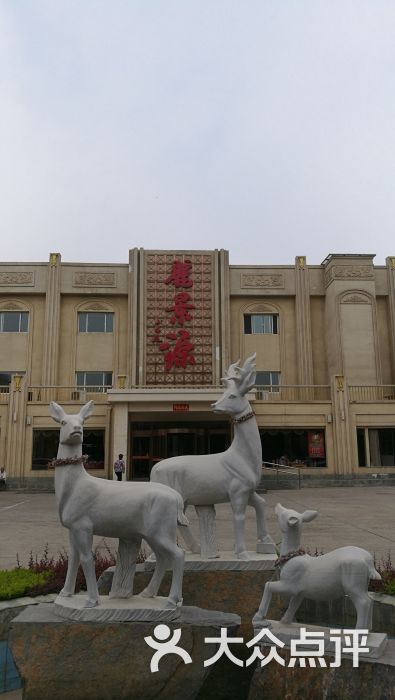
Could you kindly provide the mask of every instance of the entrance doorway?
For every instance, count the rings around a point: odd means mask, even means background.
[[[186,427],[186,424],[136,423],[131,425],[130,476],[131,480],[149,480],[151,470],[155,464],[165,458],[181,455],[189,455],[210,454],[225,451],[229,446],[231,441],[230,436],[230,428],[228,423],[196,424]]]

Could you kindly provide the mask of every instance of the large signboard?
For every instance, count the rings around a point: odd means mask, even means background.
[[[147,253],[145,273],[146,307],[146,384],[209,385],[213,384],[213,256],[209,254],[179,254]]]

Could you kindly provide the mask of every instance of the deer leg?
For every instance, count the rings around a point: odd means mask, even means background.
[[[204,559],[208,559],[219,558],[219,554],[216,537],[216,513],[214,505],[209,505],[205,506],[194,506],[199,519],[200,536],[201,544],[201,557]]]
[[[271,600],[273,593],[287,593],[286,585],[280,580],[278,581],[268,581],[265,585],[263,594],[260,605],[258,610],[253,617],[252,622],[254,627],[265,626],[269,626],[266,620],[266,616],[270,606]]]
[[[180,525],[178,527],[178,531],[183,539],[188,550],[194,553],[200,554],[201,549],[192,532],[190,526]]]
[[[276,547],[274,541],[268,533],[267,529],[265,509],[265,500],[254,491],[250,496],[248,503],[250,505],[255,509],[257,526],[257,543],[256,552],[263,554],[276,554]]]
[[[136,565],[136,561],[141,544],[141,538],[130,540],[119,539],[118,551],[116,565],[111,588],[109,595],[110,598],[129,598],[133,593],[133,583]]]
[[[233,493],[230,493],[230,500],[233,513],[234,526],[235,544],[235,552],[238,559],[244,560],[248,560],[249,558],[246,548],[245,541],[245,514],[249,496],[248,492],[238,490],[234,489]]]
[[[370,630],[372,625],[372,620],[373,602],[366,592],[361,593],[357,593],[348,591],[348,595],[349,595],[355,607],[357,615],[356,629],[366,629]]]
[[[182,603],[182,586],[184,567],[184,552],[176,544],[172,543],[167,546],[168,554],[172,561],[172,581],[166,607],[172,608]]]
[[[95,572],[94,561],[92,552],[93,538],[93,533],[91,529],[86,529],[82,530],[75,527],[73,530],[73,536],[77,545],[80,555],[80,561],[85,576],[88,594],[84,607],[88,608],[97,606],[99,603],[99,596]]]
[[[301,593],[291,597],[288,607],[285,613],[281,619],[280,622],[284,624],[288,624],[293,623],[294,617],[304,598],[304,595]]]
[[[68,560],[68,565],[66,577],[64,585],[59,595],[63,597],[68,597],[72,596],[75,592],[75,587],[77,574],[80,561],[79,553],[73,534],[71,530],[69,530],[69,538],[70,546]]]
[[[167,561],[165,556],[161,553],[157,552],[156,551],[155,556],[156,563],[154,572],[147,586],[139,595],[143,597],[155,597],[158,593],[159,588],[166,570]]]

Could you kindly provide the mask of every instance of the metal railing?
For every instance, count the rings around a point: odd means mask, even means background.
[[[283,401],[287,402],[330,401],[331,399],[330,385],[281,385],[277,386],[269,385],[256,385],[256,399],[260,401]]]
[[[395,401],[395,385],[349,385],[348,388],[350,402],[364,402],[387,401]]]
[[[83,402],[89,400],[94,397],[96,402],[103,402],[107,401],[107,391],[113,387],[111,385],[107,386],[100,385],[96,386],[87,386],[83,387],[75,386],[28,386],[28,402],[36,402],[49,403],[50,401],[65,402],[75,401],[76,402]]]
[[[301,489],[301,468],[299,467],[280,465],[273,463],[264,461],[262,464],[262,471],[266,470],[269,471],[276,471],[276,480],[278,484],[280,480],[279,473],[291,475],[297,477],[298,481],[298,488]]]

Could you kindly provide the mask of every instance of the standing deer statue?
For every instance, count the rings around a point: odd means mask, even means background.
[[[255,354],[246,360],[242,368],[238,361],[230,366],[224,378],[225,390],[220,399],[212,405],[214,412],[231,414],[234,431],[234,437],[231,445],[225,452],[207,455],[179,456],[163,460],[154,466],[151,473],[151,481],[168,485],[178,491],[181,495],[185,506],[194,505],[199,518],[201,549],[187,528],[183,528],[182,535],[187,545],[194,552],[201,552],[202,557],[211,558],[219,557],[215,534],[215,504],[230,502],[233,512],[236,557],[243,560],[249,559],[245,542],[245,516],[247,504],[255,508],[257,523],[258,551],[266,553],[275,553],[275,545],[267,531],[265,515],[265,501],[255,492],[261,480],[262,462],[262,451],[260,435],[254,414],[246,397],[247,392],[255,386]]]
[[[169,564],[173,571],[171,588],[167,601],[167,607],[175,607],[182,598],[182,584],[184,561],[184,553],[176,544],[177,525],[185,526],[189,524],[183,512],[183,502],[179,494],[167,486],[151,483],[120,483],[90,476],[85,470],[82,457],[83,423],[93,412],[93,400],[82,407],[78,414],[69,415],[55,402],[50,403],[50,416],[61,425],[57,460],[52,461],[55,468],[55,490],[60,522],[69,530],[70,550],[67,574],[60,596],[73,596],[78,567],[81,562],[87,585],[87,596],[85,607],[93,607],[99,604],[99,597],[92,552],[93,535],[119,538],[119,547],[110,596],[114,598],[126,598],[132,595],[136,559],[143,537],[156,554],[156,566],[152,579],[141,595],[147,597],[156,596],[166,568]]]
[[[280,580],[265,583],[263,596],[258,610],[253,619],[253,626],[258,627],[267,626],[266,615],[268,611],[273,593],[280,593],[290,598],[288,607],[280,622],[287,624],[292,623],[299,607],[305,598],[321,601],[332,600],[348,594],[354,605],[357,613],[356,629],[372,629],[372,601],[368,594],[369,579],[381,580],[381,575],[375,570],[373,556],[362,548],[351,546],[341,547],[321,556],[311,557],[300,548],[301,531],[303,523],[312,521],[319,513],[314,510],[307,510],[301,513],[285,508],[278,503],[275,510],[283,537],[280,552],[280,556],[276,564],[280,567]]]

